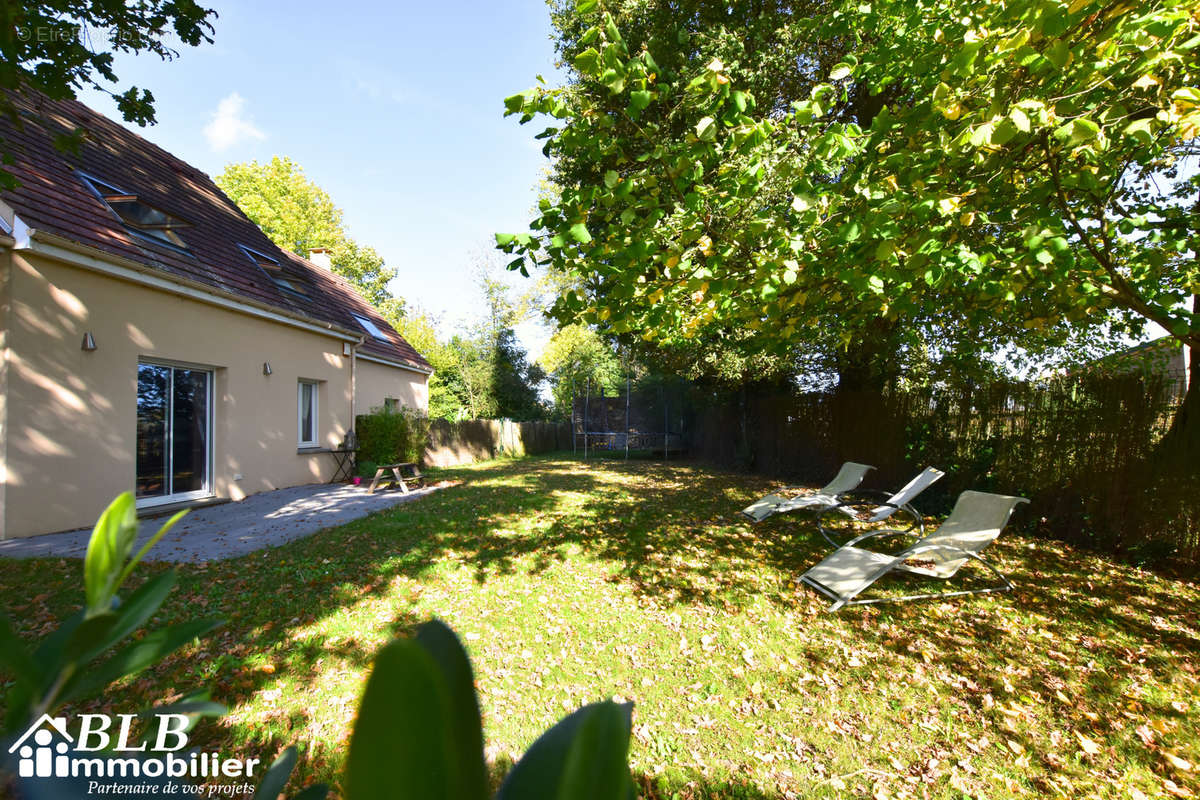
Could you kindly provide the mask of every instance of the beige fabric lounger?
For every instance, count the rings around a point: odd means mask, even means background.
[[[824,510],[817,519],[818,530],[825,539],[836,548],[843,543],[836,541],[831,534],[826,520],[841,515],[867,523],[876,523],[890,518],[898,511],[904,511],[911,519],[910,528],[918,528],[920,535],[924,534],[923,518],[911,502],[922,492],[946,474],[934,467],[926,467],[898,491],[890,495],[885,492],[870,490],[854,491],[850,497]],[[868,497],[884,498],[881,504],[860,512],[856,510],[872,505]]]
[[[979,553],[998,537],[1017,505],[1028,501],[1023,498],[967,490],[961,494],[951,514],[937,530],[921,538],[909,548],[893,555],[867,550],[856,546],[867,539],[904,532],[893,530],[872,531],[850,541],[803,574],[798,580],[835,601],[829,610],[834,612],[847,605],[864,604],[942,597],[1012,590],[1012,584],[1008,579],[980,557]],[[857,599],[859,595],[887,573],[896,570],[948,580],[969,560],[979,563],[1001,580],[998,585],[980,589],[877,599]]]
[[[814,493],[788,498],[775,494],[767,495],[739,512],[756,523],[776,514],[799,509],[823,509],[839,504],[841,495],[854,489],[861,483],[866,474],[875,467],[854,462],[845,462],[831,482]]]

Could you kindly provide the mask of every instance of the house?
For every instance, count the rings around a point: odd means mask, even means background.
[[[240,499],[260,491],[330,480],[336,463],[329,451],[343,442],[357,414],[384,404],[426,410],[429,364],[347,282],[332,272],[328,253],[316,251],[307,260],[277,247],[200,171],[76,101],[18,100],[19,123],[0,119],[0,136],[15,154],[9,167],[20,186],[0,193],[0,536],[13,538],[89,526],[117,493],[135,490],[139,509],[162,510],[178,505]],[[55,138],[80,128],[85,134],[76,152],[55,149]]]
[[[1163,336],[1100,359],[1091,366],[1096,369],[1115,374],[1136,374],[1160,376],[1180,398],[1184,395],[1189,384],[1193,362],[1191,348],[1171,336]]]

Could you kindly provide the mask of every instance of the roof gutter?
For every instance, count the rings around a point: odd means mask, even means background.
[[[22,245],[13,249],[28,250],[61,262],[119,279],[260,318],[328,336],[357,345],[364,340],[361,334],[332,324],[316,321],[311,318],[164,272],[136,261],[100,251],[45,231],[30,229]]]
[[[434,371],[432,368],[426,369],[396,361],[373,355],[369,355],[361,352],[356,352],[356,357],[363,360],[407,370],[428,376],[432,375]]]

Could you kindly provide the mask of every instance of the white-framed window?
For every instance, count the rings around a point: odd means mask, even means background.
[[[316,447],[318,442],[319,382],[301,379],[298,383],[298,444],[302,447]]]
[[[214,413],[213,404],[213,369],[188,364],[139,359],[137,369],[136,493],[138,507],[144,507],[211,496],[213,463],[212,437]]]

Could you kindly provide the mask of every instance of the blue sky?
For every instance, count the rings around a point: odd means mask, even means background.
[[[494,231],[525,230],[535,200],[534,187],[545,161],[533,137],[541,128],[502,117],[504,97],[532,86],[539,73],[555,81],[548,11],[539,0],[497,4],[472,0],[438,3],[338,2],[334,3],[207,0],[218,11],[212,45],[180,49],[180,59],[167,63],[150,56],[119,58],[115,67],[123,89],[132,83],[155,93],[157,124],[138,132],[209,174],[218,174],[227,163],[287,155],[303,167],[308,177],[324,188],[344,211],[349,233],[361,243],[374,246],[399,273],[393,292],[443,317],[449,327],[473,314],[478,303],[471,263],[490,249]],[[111,118],[121,119],[109,98],[91,91],[80,98]],[[522,337],[536,350],[541,337],[525,326]]]

